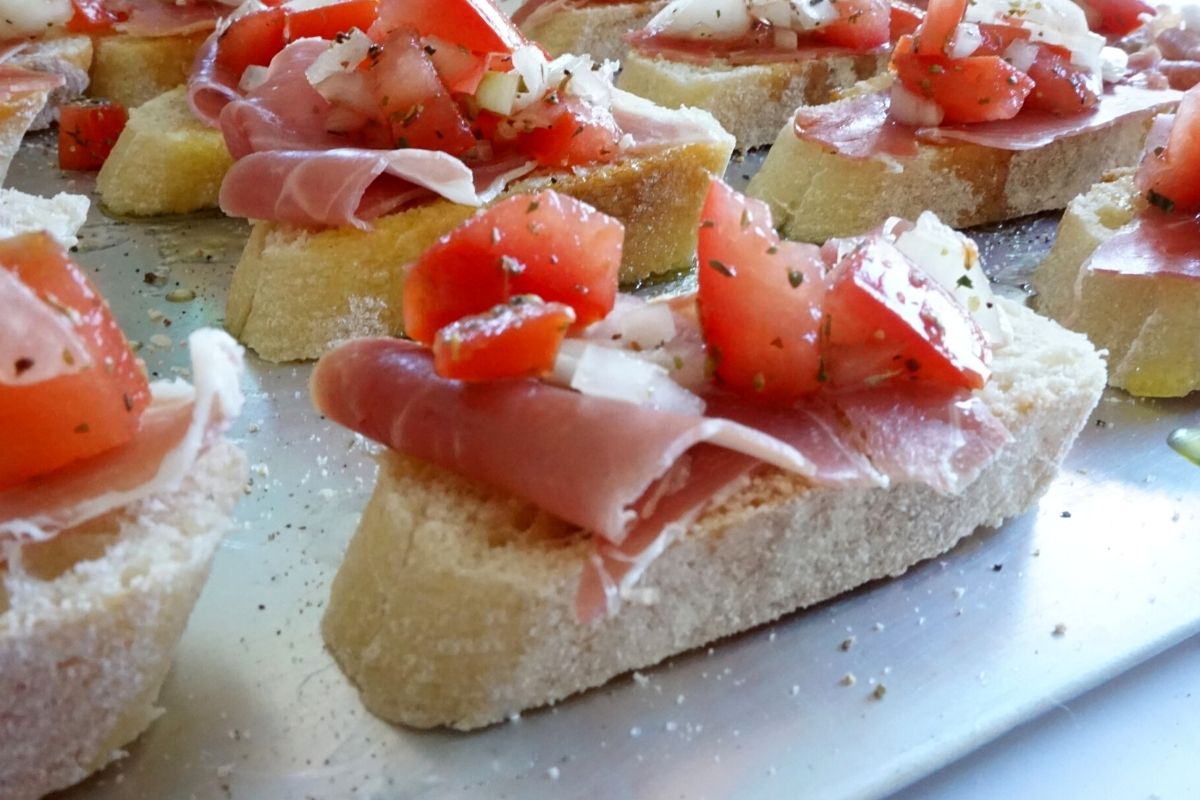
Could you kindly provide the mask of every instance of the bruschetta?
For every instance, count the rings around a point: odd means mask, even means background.
[[[766,206],[714,181],[708,193],[699,230],[698,294],[655,304],[617,293],[615,266],[622,240],[620,222],[552,192],[509,198],[474,217],[431,248],[410,271],[405,292],[406,326],[414,340],[366,339],[346,343],[323,357],[312,376],[312,395],[322,414],[386,445],[377,485],[333,586],[322,628],[327,645],[373,714],[416,727],[476,728],[558,699],[906,568],[944,551],[976,528],[1024,512],[1046,486],[1103,389],[1104,364],[1085,338],[991,294],[973,243],[926,214],[912,222],[892,218],[872,232],[818,246],[780,240]],[[523,270],[501,278],[494,264],[521,263]]]
[[[666,4],[667,0],[527,0],[512,12],[512,19],[530,39],[540,42],[552,56],[568,53],[588,54],[598,61],[623,59],[627,51],[625,36],[640,29]]]

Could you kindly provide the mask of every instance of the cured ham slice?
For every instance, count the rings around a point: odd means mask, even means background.
[[[858,474],[823,475],[818,465],[826,459],[814,447],[810,453],[732,420],[683,415],[638,407],[624,402],[587,396],[532,380],[501,381],[487,384],[465,384],[436,377],[429,352],[415,344],[389,339],[353,341],[324,356],[313,373],[312,392],[317,407],[330,418],[394,449],[525,498],[566,521],[618,544],[627,539],[638,516],[638,503],[684,453],[704,442],[751,457],[827,485],[878,485],[884,481],[867,466]],[[820,446],[839,447],[833,440]]]
[[[220,18],[232,10],[228,4],[198,0],[191,2],[177,3],[170,0],[109,0],[109,6],[127,16],[125,20],[113,25],[117,31],[131,35],[156,37],[189,34],[212,30]]]
[[[1135,277],[1171,278],[1200,280],[1200,218],[1166,213],[1153,208],[1149,208],[1099,246],[1088,261],[1087,268],[1093,272],[1102,272]]]
[[[1129,116],[1166,109],[1177,103],[1181,95],[1176,91],[1117,84],[1108,87],[1095,108],[1083,114],[1062,116],[1027,110],[1012,119],[970,124],[915,128],[897,123],[888,116],[889,97],[881,95],[854,98],[819,106],[804,107],[797,114],[794,127],[798,137],[817,143],[846,157],[858,159],[884,159],[915,154],[918,143],[947,144],[959,142],[1012,151],[1037,149],[1064,138],[1108,127]]]
[[[35,92],[49,92],[64,84],[65,78],[61,75],[27,69],[10,64],[0,63],[0,103],[4,103],[19,95]]]
[[[243,400],[239,385],[242,362],[242,349],[224,332],[205,328],[189,336],[194,388],[181,381],[156,383],[152,387],[153,401],[142,417],[140,430],[131,443],[0,494],[0,538],[43,540],[73,526],[148,497],[177,488],[189,472],[200,454],[217,440],[240,410]]]

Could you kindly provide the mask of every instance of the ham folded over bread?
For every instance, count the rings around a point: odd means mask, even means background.
[[[438,378],[426,348],[390,338],[352,341],[324,356],[311,377],[314,402],[324,415],[397,451],[510,492],[594,535],[594,553],[583,574],[577,599],[578,616],[586,621],[612,611],[654,558],[704,510],[742,486],[755,469],[768,465],[803,477],[814,486],[886,486],[890,480],[925,482],[939,491],[952,492],[974,479],[1009,436],[983,403],[961,392],[886,392],[817,399],[792,407],[778,409],[718,393],[706,398],[707,414],[690,416],[582,394],[531,379],[469,384]]]
[[[1093,272],[1105,272],[1127,276],[1200,280],[1200,218],[1168,213],[1150,207],[1104,242],[1097,248],[1087,263],[1087,269]]]
[[[817,106],[801,107],[794,119],[794,131],[799,138],[816,143],[843,156],[859,159],[887,159],[915,155],[918,144],[973,144],[1000,150],[1017,151],[1038,149],[1061,139],[1106,128],[1129,116],[1167,109],[1177,103],[1181,95],[1177,91],[1122,84],[1109,85],[1095,107],[1081,114],[1064,116],[1026,109],[1011,119],[977,123],[916,128],[896,122],[888,114],[890,99],[886,94],[866,95]]]
[[[63,85],[65,81],[63,75],[28,69],[10,64],[3,63],[5,56],[0,55],[0,103],[6,103],[16,96],[36,92],[49,92]],[[14,54],[18,51],[14,50],[7,55]]]

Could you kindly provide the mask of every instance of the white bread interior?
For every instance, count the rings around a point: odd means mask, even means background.
[[[91,71],[91,87],[89,92],[92,96],[112,100],[132,109],[186,82],[197,52],[207,37],[207,32],[194,34],[147,37],[123,35],[98,36],[95,40],[95,51]]]
[[[787,118],[761,168],[749,184],[746,192],[769,203],[777,224],[788,238],[817,242],[870,229],[890,216],[914,218],[925,210],[933,210],[946,224],[959,228],[996,222],[1064,206],[1109,170],[1137,163],[1154,111],[1125,117],[1108,127],[1075,135],[1034,150],[1008,151],[964,143],[938,145],[920,144],[916,156],[899,160],[900,170],[879,161],[851,159],[795,136],[792,117]],[[890,79],[886,76],[863,87],[875,89],[885,86]]]
[[[42,90],[12,92],[4,101],[0,102],[0,185],[4,182],[8,170],[25,134],[47,103],[49,92]]]
[[[234,274],[226,309],[225,328],[266,360],[282,361],[317,358],[339,340],[360,336],[398,334],[403,331],[401,298],[406,265],[477,210],[437,200],[374,221],[372,231],[345,228],[314,231],[279,223],[256,222]],[[711,179],[724,173],[734,142],[705,112],[687,109],[660,113],[694,118],[711,129],[711,139],[663,148],[611,164],[536,175],[513,183],[502,196],[550,188],[571,195],[624,222],[626,231],[620,280],[628,284],[692,266],[700,211]]]
[[[737,66],[720,61],[704,65],[669,60],[662,57],[649,57],[630,50],[623,61],[617,86],[670,108],[688,106],[708,110],[736,139],[738,148],[743,150],[773,143],[784,119],[789,119],[798,106],[828,103],[837,91],[874,76],[886,68],[890,54],[886,51],[857,54],[838,54],[790,62]]]
[[[202,587],[236,498],[243,493],[246,459],[238,448],[224,442],[205,453],[178,491],[153,498],[85,524],[50,541],[23,548],[21,573],[10,566],[0,569],[0,795],[11,800],[33,799],[77,782],[122,755],[121,748],[133,740],[163,712],[154,704],[171,662],[171,656]]]
[[[943,497],[923,485],[903,485],[888,489],[814,489],[799,478],[764,468],[741,493],[706,513],[650,567],[640,584],[658,592],[654,605],[626,603],[617,615],[591,627],[576,623],[572,603],[588,546],[584,539],[523,501],[418,461],[390,453],[383,455],[378,484],[335,580],[322,628],[326,643],[370,711],[386,720],[418,727],[477,728],[601,684],[614,677],[819,602],[874,579],[901,574],[917,562],[938,555],[982,525],[994,525],[1027,509],[1043,492],[1104,388],[1104,363],[1085,338],[1011,303],[999,301],[1012,317],[1015,341],[996,352],[994,376],[980,395],[1015,437],[959,496]]]
[[[552,9],[547,7],[534,14],[522,26],[523,33],[530,39],[539,43],[553,56],[570,53],[591,55],[597,62],[605,60],[621,60],[627,49],[624,38],[627,33],[642,28],[656,12],[665,5],[665,0],[651,0],[647,2],[621,2],[574,6],[568,0]]]
[[[1034,273],[1033,283],[1038,295],[1034,301],[1039,311],[1086,335],[1099,347],[1109,350],[1109,383],[1139,396],[1180,397],[1200,388],[1200,279],[1177,276],[1130,276],[1090,270],[1086,265],[1094,251],[1145,207],[1145,201],[1135,189],[1132,170],[1123,170],[1092,186],[1088,192],[1072,200],[1062,217],[1054,247]]]

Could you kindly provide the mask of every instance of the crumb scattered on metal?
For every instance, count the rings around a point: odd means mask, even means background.
[[[887,687],[881,683],[876,685],[871,695],[874,700],[882,700],[887,692]]]
[[[842,677],[840,682],[842,686],[849,687],[856,685],[857,680],[856,676],[850,672],[848,672]]]
[[[841,651],[849,651],[856,641],[856,636],[849,636],[840,643],[839,647]]]
[[[1067,626],[1063,623],[1057,623],[1052,632],[1052,636],[1060,637],[1065,636],[1067,630]]]

